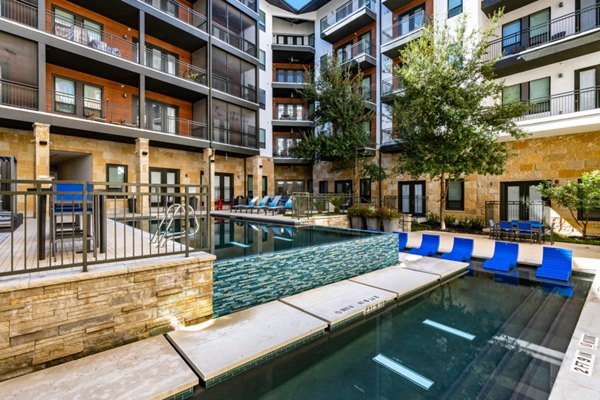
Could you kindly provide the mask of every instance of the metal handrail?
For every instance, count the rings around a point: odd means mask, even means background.
[[[600,4],[594,6],[579,10],[558,18],[550,20],[546,23],[541,24],[523,29],[513,34],[491,41],[485,59],[489,60],[499,57],[503,57],[516,54],[528,49],[540,46],[546,43],[557,41],[592,29],[600,27]],[[587,13],[591,13],[595,19],[596,23],[586,27],[582,27],[581,18]]]
[[[190,8],[185,5],[174,0],[166,0],[166,3],[174,6],[177,11],[177,15],[174,15],[160,8],[155,7],[151,4],[148,3],[143,0],[137,0],[159,11],[164,14],[168,15],[181,21],[193,27],[201,30],[206,32],[207,22],[207,18],[203,15],[195,10]]]
[[[235,81],[217,74],[213,73],[212,78],[213,89],[219,90],[224,92],[244,99],[252,102],[256,102],[256,89],[247,85],[242,84],[241,82]]]
[[[426,10],[420,10],[420,11],[412,15],[406,20],[402,20],[382,30],[382,44],[388,43],[392,40],[403,36],[407,36],[425,28],[428,22],[431,20],[431,16],[424,11]],[[407,29],[403,29],[406,25]]]
[[[212,140],[216,142],[252,148],[257,148],[257,136],[255,133],[241,132],[236,130],[225,128],[217,127],[213,127],[213,135]]]
[[[212,35],[234,47],[235,47],[252,56],[255,57],[257,56],[257,45],[251,42],[214,21],[212,23]]]
[[[296,44],[278,43],[276,39],[274,39],[273,44],[274,45],[289,46],[298,47],[302,46],[313,47],[314,49],[315,43],[314,38],[314,34],[306,35],[298,35],[281,32],[273,32],[273,37],[276,38],[281,35],[281,36],[285,36],[287,37],[291,36],[296,37],[302,37],[304,43],[300,45]]]
[[[21,108],[36,110],[38,109],[38,88],[34,86],[12,81],[5,79],[0,79],[0,104]]]
[[[161,53],[157,56],[160,57],[160,66],[155,66],[152,58],[155,54],[152,54],[152,57],[148,57],[148,52],[145,58],[145,66],[152,69],[174,76],[180,77],[202,85],[207,85],[207,77],[208,75],[206,69],[179,60],[174,58],[169,58],[169,55]],[[173,63],[171,71],[170,67],[170,63]],[[147,52],[152,49],[145,48]]]
[[[582,89],[561,93],[538,99],[530,100],[524,102],[528,107],[526,113],[521,117],[517,118],[518,121],[526,120],[551,116],[568,114],[583,111],[596,109],[600,109],[600,85],[593,88]]]
[[[324,17],[320,20],[321,31],[345,19],[354,13],[364,8],[366,8],[376,12],[376,0],[351,0],[331,12],[331,14]]]
[[[0,18],[6,19],[32,27],[37,28],[38,24],[37,11],[37,7],[19,0],[4,0],[0,2]]]

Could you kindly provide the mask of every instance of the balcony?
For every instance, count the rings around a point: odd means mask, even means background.
[[[255,58],[257,57],[257,48],[255,44],[217,23],[213,21],[212,26],[212,35],[215,37],[241,51]]]
[[[6,19],[35,28],[38,26],[37,7],[26,1],[20,0],[5,0],[0,2],[0,18]]]
[[[413,0],[382,0],[382,4],[387,8],[392,11],[395,10],[412,2],[417,3],[417,1]]]
[[[374,0],[351,0],[339,7],[329,15],[322,18],[320,22],[321,38],[332,44],[353,33],[371,23],[375,22],[377,17],[377,7]]]
[[[255,103],[257,102],[257,93],[254,87],[244,85],[240,83],[221,76],[217,75],[213,73],[212,79],[213,89],[217,90],[248,101]]]
[[[361,93],[365,102],[365,108],[369,109],[370,110],[375,111],[377,107],[376,104],[376,89],[375,85],[370,86],[372,87],[362,87],[361,89]]]
[[[272,126],[295,128],[293,127],[310,127],[314,124],[309,118],[309,109],[299,104],[275,104],[273,110]]]
[[[398,141],[394,139],[392,135],[394,130],[391,128],[385,128],[381,130],[381,144],[379,149],[381,153],[386,153],[390,154],[399,152],[400,149]]]
[[[365,70],[376,66],[376,48],[369,42],[362,40],[350,46],[342,48],[337,50],[337,61],[339,65],[349,65],[352,70],[356,69]]]
[[[159,11],[163,14],[173,18],[189,26],[205,32],[207,31],[207,18],[200,13],[174,0],[164,0],[160,2],[160,6],[156,6],[153,1],[149,0],[137,0]]]
[[[255,0],[236,0],[251,10],[256,13],[257,11],[257,1]]]
[[[273,153],[274,163],[279,165],[292,164],[296,165],[303,164],[311,164],[311,161],[297,158],[294,157],[290,150],[293,147],[299,143],[303,139],[299,138],[275,137],[273,140]]]
[[[486,59],[492,59],[500,57],[495,66],[497,78],[523,71],[566,60],[597,51],[600,40],[600,4],[579,11],[551,20],[546,23],[531,27],[490,42]]]
[[[408,18],[400,21],[382,31],[382,39],[381,52],[385,55],[393,59],[400,55],[400,51],[408,42],[421,36],[421,35],[426,24],[431,18],[422,10],[412,15]]]
[[[273,91],[273,97],[294,97],[295,92],[306,88],[308,84],[305,70],[300,69],[275,69],[272,85]]]
[[[504,12],[505,14],[532,3],[537,0],[481,0],[481,9],[484,13],[488,15],[493,13],[499,9],[504,7]]]
[[[314,34],[301,36],[291,35],[284,33],[273,33],[274,38],[277,38],[272,45],[273,57],[273,62],[278,63],[290,63],[292,60],[301,64],[313,63],[315,51],[314,44]]]
[[[381,100],[385,103],[389,103],[393,102],[394,96],[400,94],[399,82],[398,78],[394,76],[381,81]]]
[[[525,102],[529,107],[528,113],[518,119],[518,121],[526,121],[536,119],[583,112],[596,114],[600,113],[600,86],[597,87],[556,94],[544,99],[538,99]]]
[[[0,79],[0,104],[7,106],[27,109],[34,110],[38,110],[38,88],[24,84],[3,79]]]
[[[257,148],[257,138],[256,133],[242,132],[237,131],[225,128],[215,127],[213,129],[213,141],[224,144],[250,148]]]

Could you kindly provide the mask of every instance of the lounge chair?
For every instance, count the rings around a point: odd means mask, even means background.
[[[421,247],[410,250],[409,254],[415,254],[423,256],[432,256],[436,255],[438,250],[440,241],[440,237],[437,235],[422,234],[422,238]]]
[[[286,211],[292,209],[293,201],[291,196],[285,203],[283,206],[279,206],[271,208],[265,210],[265,215],[267,211],[270,211],[273,215],[276,213],[282,212],[285,214]]]
[[[232,206],[231,210],[232,212],[240,210],[248,206],[253,206],[258,202],[259,196],[256,196],[252,198],[252,199],[247,205],[243,204],[240,204]]]
[[[264,196],[262,200],[257,204],[256,203],[252,205],[241,206],[239,209],[246,212],[249,210],[251,211],[257,207],[262,206],[263,206],[268,202],[269,198],[269,196]]]
[[[496,242],[493,257],[483,263],[483,268],[488,269],[507,272],[511,270],[511,268],[515,267],[517,263],[518,253],[519,248],[517,243],[501,242]]]
[[[474,247],[474,240],[466,238],[460,238],[456,237],[458,238],[454,238],[454,242],[453,247],[451,252],[444,254],[440,257],[441,259],[466,262],[471,260]]]
[[[260,213],[261,210],[264,210],[266,216],[266,211],[272,208],[273,208],[277,207],[280,201],[282,196],[281,195],[277,195],[269,202],[265,205],[256,207],[257,213]]]
[[[545,278],[563,281],[569,281],[572,270],[572,250],[559,248],[545,247],[543,249],[543,254],[542,265],[536,270],[536,278]]]
[[[408,233],[404,232],[392,232],[397,235],[398,235],[398,250],[400,251],[404,251],[406,247],[408,240]]]

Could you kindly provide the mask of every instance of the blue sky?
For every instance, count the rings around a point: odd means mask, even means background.
[[[290,5],[297,10],[301,9],[303,7],[307,4],[311,2],[313,0],[284,0],[286,3]]]

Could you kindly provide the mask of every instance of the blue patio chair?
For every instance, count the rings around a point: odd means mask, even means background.
[[[398,249],[399,251],[403,251],[407,248],[406,247],[408,240],[408,233],[404,232],[392,232],[397,235],[398,235]]]
[[[240,207],[240,210],[243,211],[247,212],[249,210],[252,212],[253,209],[264,206],[268,202],[269,198],[269,196],[264,196],[262,200],[257,204],[249,205]]]
[[[281,195],[277,195],[269,202],[263,206],[259,206],[255,208],[259,214],[261,210],[264,210],[266,215],[267,210],[274,208],[278,206],[282,196]]]
[[[529,237],[530,242],[533,243],[533,240],[534,232],[532,228],[532,224],[527,222],[519,222],[518,224],[517,222],[516,236],[519,238],[524,239],[527,237]]]
[[[72,184],[58,183],[53,186],[56,193],[54,200],[54,212],[82,212],[83,192],[83,184]],[[90,194],[87,194],[85,199],[88,203],[88,211],[91,211],[92,207],[92,199]],[[88,193],[92,192],[92,185],[87,183],[86,188]]]
[[[483,263],[483,268],[488,269],[507,272],[511,270],[511,268],[515,267],[517,263],[518,253],[519,248],[517,243],[500,242],[496,242],[493,257]]]
[[[283,206],[279,206],[267,209],[265,212],[269,211],[274,215],[275,213],[279,213],[281,211],[285,214],[287,211],[292,209],[293,203],[292,197],[290,196],[284,204]]]
[[[470,260],[472,256],[474,247],[474,240],[467,238],[460,238],[456,237],[458,238],[454,238],[454,242],[453,247],[451,252],[444,254],[440,257],[442,259],[456,261],[460,261],[465,262]]]
[[[536,270],[536,278],[545,278],[563,281],[569,281],[572,270],[572,250],[559,248],[545,247],[543,249],[543,254],[542,265]]]
[[[258,200],[260,196],[256,196],[251,199],[251,200],[247,205],[245,204],[241,204],[235,205],[231,207],[232,212],[235,211],[239,211],[244,208],[248,206],[254,206]]]
[[[422,234],[422,238],[421,247],[410,250],[409,254],[415,254],[423,256],[432,256],[436,255],[438,250],[440,241],[440,237],[437,235]]]
[[[497,229],[497,238],[498,238],[502,239],[503,237],[508,235],[509,239],[513,238],[514,236],[513,224],[511,222],[505,221],[500,221],[498,226]]]

